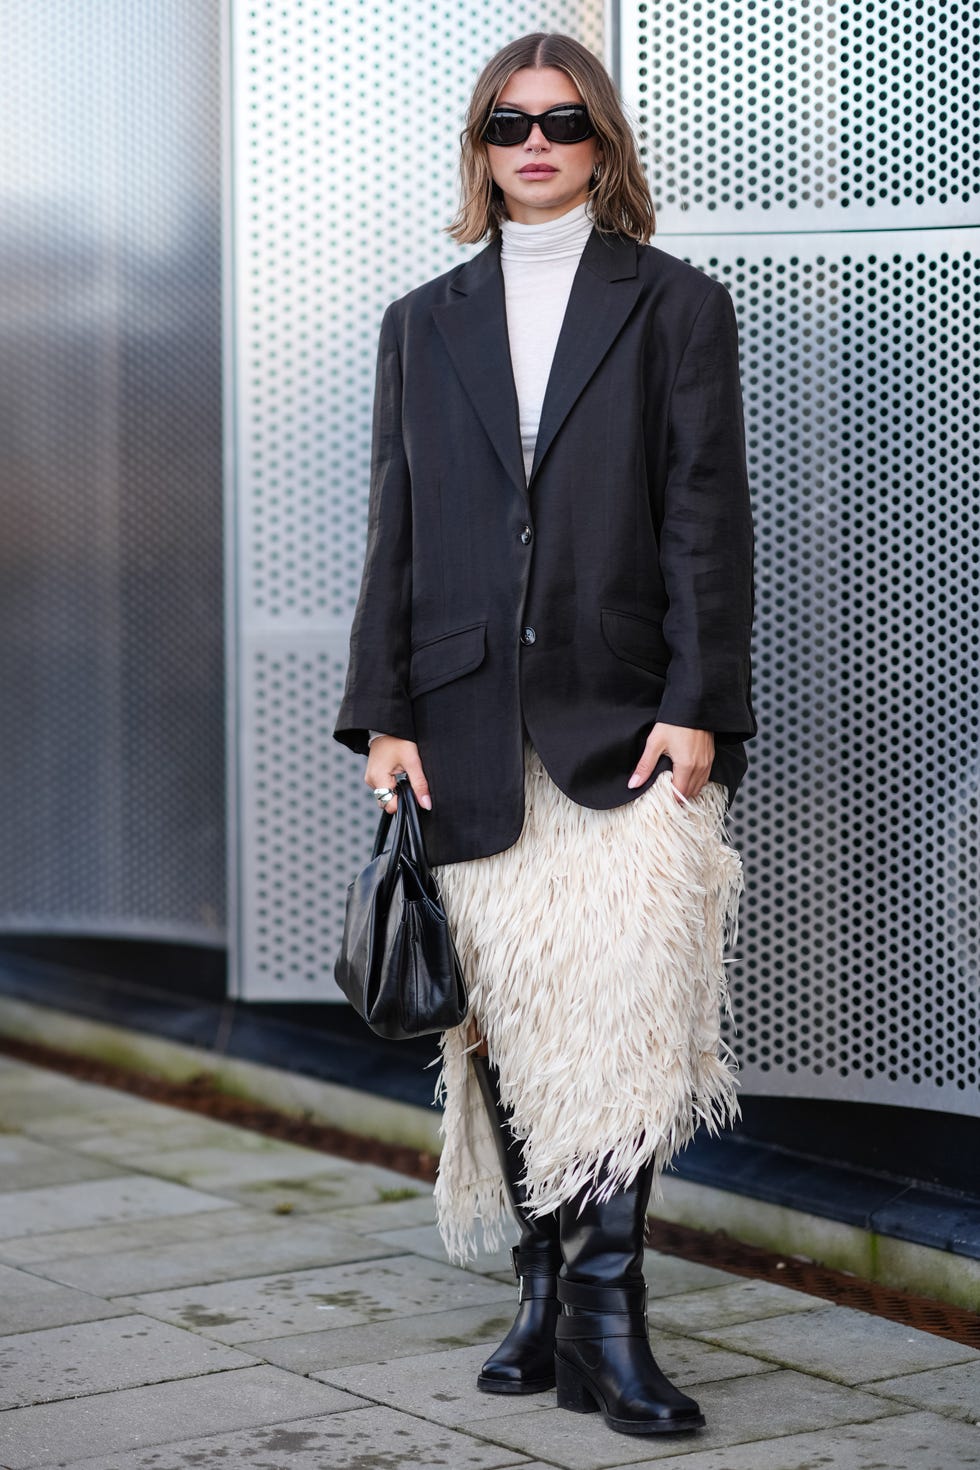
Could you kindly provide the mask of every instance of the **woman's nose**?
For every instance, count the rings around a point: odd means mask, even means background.
[[[549,148],[549,143],[542,131],[539,124],[535,122],[532,126],[531,131],[526,141],[525,146],[529,149],[534,149]]]

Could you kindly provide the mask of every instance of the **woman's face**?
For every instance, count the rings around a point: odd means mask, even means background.
[[[558,217],[588,199],[590,179],[601,152],[596,136],[575,144],[549,143],[536,122],[524,143],[509,147],[486,144],[491,176],[503,194],[509,218],[523,224],[541,223]],[[571,78],[559,68],[522,68],[509,76],[496,105],[513,107],[535,116],[563,104],[584,102]]]

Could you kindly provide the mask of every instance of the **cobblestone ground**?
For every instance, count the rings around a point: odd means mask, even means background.
[[[635,1439],[610,1432],[599,1418],[560,1411],[552,1392],[516,1400],[482,1395],[473,1384],[479,1365],[512,1321],[516,1294],[504,1252],[461,1270],[446,1264],[435,1229],[430,1188],[387,1170],[356,1164],[0,1057],[0,1466],[116,1470],[393,1470],[658,1466],[665,1470],[951,1470],[980,1465],[980,1352],[783,1288],[648,1252],[654,1350],[668,1374],[700,1400],[709,1428],[694,1435]]]

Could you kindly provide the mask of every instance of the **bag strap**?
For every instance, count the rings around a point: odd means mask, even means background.
[[[418,805],[407,775],[403,773],[397,777],[398,806],[396,816],[404,811],[405,827],[405,847],[423,883],[427,885],[431,882],[431,874],[425,849],[419,816]]]
[[[389,857],[382,884],[379,890],[378,900],[383,910],[387,910],[398,875],[403,850],[405,845],[407,830],[405,810],[407,804],[400,798],[394,814],[382,812],[372,854],[372,861],[378,858],[385,850],[389,833],[391,838]]]
[[[387,842],[389,831],[394,820],[394,815],[382,810],[381,818],[375,839],[371,857],[372,861],[379,857],[384,850]]]
[[[383,854],[391,832],[391,855],[386,874],[385,894],[386,900],[394,884],[402,852],[406,850],[423,882],[428,883],[432,878],[426,854],[416,799],[406,773],[400,773],[396,779],[397,806],[394,815],[383,810],[372,852],[372,861]]]

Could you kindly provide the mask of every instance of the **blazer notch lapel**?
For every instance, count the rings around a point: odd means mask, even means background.
[[[520,435],[520,421],[507,332],[503,277],[499,262],[499,239],[465,264],[451,284],[455,300],[433,307],[433,316],[455,370],[505,470],[521,492],[526,495],[527,485]]]
[[[559,337],[544,400],[530,479],[534,478],[548,450],[582,392],[615,341],[639,297],[641,286],[637,272],[637,242],[620,236],[603,237],[594,229],[588,240],[574,280]]]
[[[604,280],[615,281],[636,278],[638,268],[637,261],[638,243],[631,238],[619,235],[602,235],[594,228],[583,253],[582,263],[595,274]]]

